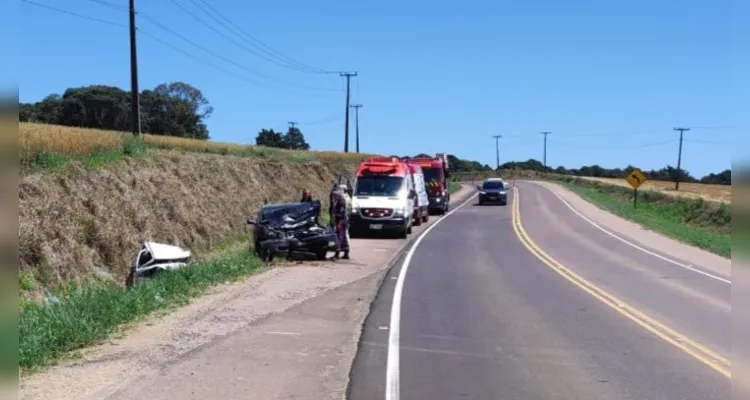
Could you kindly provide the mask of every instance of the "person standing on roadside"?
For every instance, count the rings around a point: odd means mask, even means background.
[[[349,189],[346,184],[341,184],[340,187],[343,193],[343,196],[346,203],[347,222],[352,212],[352,198],[350,194],[351,193]],[[349,224],[347,223],[346,236],[347,244],[350,244]]]
[[[333,258],[334,260],[339,259],[339,253],[343,251],[343,259],[349,259],[349,250],[350,252],[348,233],[349,217],[347,205],[346,194],[340,186],[336,186],[331,196],[331,221],[338,237],[338,247]]]
[[[300,201],[301,202],[311,202],[313,201],[311,189],[307,188],[305,188],[302,193],[302,197]]]

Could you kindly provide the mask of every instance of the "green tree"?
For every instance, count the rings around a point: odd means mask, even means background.
[[[279,148],[284,148],[284,142],[282,134],[271,129],[262,129],[256,137],[256,145],[263,146]]]
[[[282,140],[283,147],[289,149],[298,150],[302,150],[306,151],[310,149],[310,145],[306,141],[303,134],[298,128],[294,127],[290,127],[287,132],[283,135]]]
[[[131,93],[113,86],[97,85],[69,88],[61,95],[51,94],[39,102],[19,104],[19,121],[124,131],[130,129],[131,113]],[[209,139],[209,134],[205,121],[210,116],[213,109],[200,90],[184,82],[174,82],[166,84],[162,84],[151,90],[145,90],[140,94],[142,130],[147,133],[185,137],[199,139]]]

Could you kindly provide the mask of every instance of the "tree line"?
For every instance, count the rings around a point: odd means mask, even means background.
[[[32,103],[19,103],[19,121],[118,131],[131,131],[132,103],[131,92],[117,87],[104,85],[90,85],[66,89],[63,94],[50,94],[40,101]],[[171,82],[158,85],[152,89],[140,91],[139,98],[141,121],[141,131],[145,133],[205,140],[211,139],[205,122],[212,114],[213,108],[200,90],[185,82]],[[299,129],[291,126],[285,133],[263,128],[256,137],[256,144],[272,147],[301,150],[309,150],[310,146]]]
[[[19,121],[118,131],[129,131],[131,127],[132,108],[131,93],[115,86],[91,85],[67,89],[63,94],[50,94],[41,101],[33,103],[19,103]],[[141,130],[146,133],[207,140],[210,136],[205,120],[213,113],[213,108],[200,90],[184,82],[172,82],[158,85],[153,89],[140,92]]]
[[[637,167],[629,165],[624,168],[607,168],[597,165],[583,166],[579,168],[568,168],[561,166],[555,168],[544,166],[542,162],[533,159],[521,162],[507,162],[500,165],[500,170],[513,169],[560,174],[564,175],[609,178],[625,178]],[[678,176],[681,182],[727,185],[731,185],[731,170],[727,169],[717,173],[712,173],[700,178],[693,177],[688,171],[667,165],[659,169],[641,169],[648,179],[659,181],[674,181]],[[495,170],[489,166],[472,161],[457,159],[457,163],[451,160],[451,168],[458,172],[489,172]]]
[[[19,103],[19,121],[41,123],[119,131],[129,131],[131,122],[131,99],[130,92],[117,87],[102,85],[91,85],[68,89],[62,94],[50,94],[41,101],[33,103]],[[142,131],[146,133],[206,140],[210,138],[206,122],[213,112],[213,108],[200,90],[185,82],[171,82],[158,85],[153,89],[145,90],[140,93],[140,102]],[[635,167],[631,165],[621,168],[605,168],[598,165],[585,166],[578,168],[546,167],[538,160],[530,159],[522,162],[508,162],[501,165],[499,169],[516,169],[569,175],[611,178],[625,178]],[[731,185],[731,170],[727,169],[718,173],[712,173],[700,178],[693,177],[686,170],[679,170],[669,165],[660,169],[642,170],[650,180],[673,181],[679,176],[681,182]],[[300,129],[290,126],[284,133],[271,129],[263,129],[256,135],[256,145],[288,149],[307,150],[311,148]],[[454,172],[492,172],[493,167],[472,160],[462,159],[454,155],[448,155],[449,165]]]

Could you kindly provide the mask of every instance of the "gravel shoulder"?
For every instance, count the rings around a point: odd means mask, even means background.
[[[273,399],[299,398],[322,399],[343,397],[362,324],[384,274],[407,243],[417,237],[428,225],[423,224],[407,239],[356,239],[352,241],[352,259],[348,262],[310,262],[274,268],[240,282],[216,286],[210,293],[172,312],[154,316],[117,337],[84,352],[81,358],[23,378],[20,383],[20,399],[142,399],[254,398]],[[466,187],[452,196],[456,206],[470,195],[471,188]],[[432,216],[430,224],[438,218]]]
[[[729,279],[731,275],[731,259],[722,257],[698,248],[690,246],[644,228],[640,225],[605,211],[586,201],[576,194],[555,183],[535,181],[533,183],[541,186],[549,190],[560,198],[564,200],[577,211],[603,228],[616,234],[626,240],[643,247],[656,250],[660,253],[677,260],[689,260],[693,265]]]

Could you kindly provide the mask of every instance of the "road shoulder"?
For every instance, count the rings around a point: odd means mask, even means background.
[[[401,253],[431,223],[416,229],[408,240],[384,239],[353,240],[351,262],[313,262],[275,268],[237,283],[221,285],[212,289],[210,293],[170,313],[152,316],[123,335],[86,350],[80,359],[53,367],[43,372],[21,379],[20,399],[85,399],[124,398],[140,390],[153,399],[188,398],[189,390],[180,397],[185,381],[171,381],[172,391],[157,394],[151,392],[165,382],[154,381],[155,377],[176,374],[187,366],[205,366],[219,376],[224,372],[229,376],[239,369],[254,369],[253,382],[272,382],[261,397],[266,399],[285,398],[292,394],[315,394],[315,399],[344,391],[362,325],[383,275]],[[249,352],[225,365],[217,361],[212,354],[227,350],[223,346],[233,340],[241,340],[250,348],[262,350],[255,353]],[[263,332],[281,329],[283,325],[283,332],[298,333],[290,336],[296,343],[306,343],[304,352],[282,340],[273,341]],[[269,363],[262,358],[288,355],[293,351],[309,355],[304,363],[281,357],[289,362]],[[258,386],[250,387],[247,382],[232,381],[236,393],[248,396],[247,390],[260,390]],[[470,188],[466,187],[453,195],[452,203],[457,204],[471,194]],[[217,384],[209,380],[198,380],[193,386],[202,382],[201,390],[212,388]],[[239,398],[227,392],[228,398]]]
[[[727,277],[731,277],[731,259],[725,258],[695,247],[680,242],[650,230],[645,229],[640,225],[610,213],[585,200],[571,191],[558,184],[540,181],[528,181],[531,183],[544,187],[565,201],[577,211],[603,228],[614,233],[632,243],[648,248],[656,249],[664,255],[677,259],[689,260],[694,264],[704,269]]]

